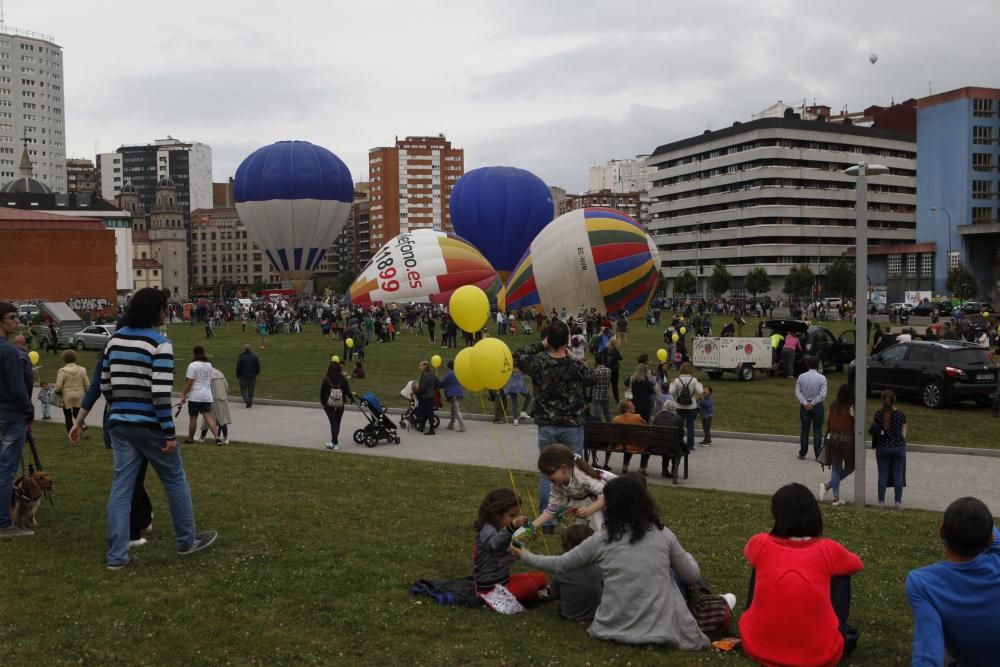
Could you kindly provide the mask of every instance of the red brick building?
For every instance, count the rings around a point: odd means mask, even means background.
[[[115,235],[101,220],[67,216],[44,212],[13,209],[0,209],[0,234],[4,249],[0,285],[0,300],[21,301],[75,301],[97,308],[117,305]]]
[[[452,147],[442,134],[435,137],[409,137],[395,142],[395,146],[374,148],[369,151],[369,184],[370,218],[369,251],[373,255],[387,242],[401,232],[424,228],[453,231],[449,211],[449,200],[453,186],[464,173],[464,150]]]
[[[640,218],[641,209],[640,204],[642,192],[615,193],[608,189],[574,195],[568,195],[558,204],[558,216],[577,209],[591,207],[603,207],[616,209],[628,215],[638,222]]]

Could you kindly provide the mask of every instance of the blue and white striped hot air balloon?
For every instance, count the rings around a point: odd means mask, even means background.
[[[342,230],[350,213],[353,196],[353,181],[347,166],[335,154],[324,148],[305,141],[281,141],[258,149],[248,156],[237,169],[233,187],[238,214],[250,237],[267,256],[274,268],[285,278],[293,282],[299,292]]]

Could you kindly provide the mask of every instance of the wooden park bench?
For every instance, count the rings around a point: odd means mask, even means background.
[[[599,422],[584,422],[584,448],[586,453],[600,451],[625,452],[625,443],[642,449],[637,453],[661,456],[668,452],[682,449],[682,431],[680,427],[644,425],[618,424]],[[688,479],[688,453],[674,457],[672,475],[674,483],[677,484],[680,459],[683,458],[683,478]]]

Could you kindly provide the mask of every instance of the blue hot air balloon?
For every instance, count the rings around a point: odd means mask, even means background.
[[[449,205],[451,218],[456,233],[483,253],[504,281],[515,267],[535,237],[554,218],[554,208],[550,190],[544,182],[529,171],[512,167],[494,166],[476,169],[468,172],[458,180],[452,191]]]
[[[259,246],[279,273],[294,284],[299,292],[342,230],[349,216],[353,197],[353,181],[347,166],[335,154],[324,148],[305,141],[282,141],[257,149],[244,160],[237,169],[233,187],[237,210],[250,238]]]

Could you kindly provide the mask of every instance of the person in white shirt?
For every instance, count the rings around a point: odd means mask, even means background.
[[[818,365],[818,357],[809,357],[808,362],[809,370],[799,376],[796,382],[795,394],[800,406],[800,420],[801,424],[799,460],[805,460],[808,449],[809,431],[812,427],[814,452],[817,457],[823,445],[822,440],[822,433],[824,418],[824,403],[827,393],[827,379],[817,371]]]
[[[180,404],[188,403],[189,426],[187,439],[183,441],[185,445],[193,443],[199,414],[203,416],[206,424],[212,433],[217,443],[221,442],[217,424],[212,414],[213,398],[211,386],[213,367],[208,359],[202,346],[194,346],[193,351],[193,361],[188,365],[185,377],[187,381]]]

